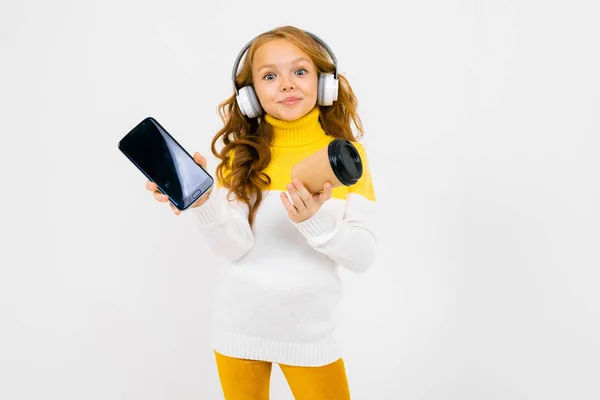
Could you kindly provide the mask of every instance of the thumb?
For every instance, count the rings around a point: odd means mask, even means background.
[[[328,182],[326,182],[324,186],[323,192],[319,194],[319,202],[322,203],[323,203],[330,199],[332,195],[332,187],[330,183]]]
[[[195,152],[194,155],[194,161],[201,166],[206,169],[207,167],[207,159],[200,154],[199,152]]]

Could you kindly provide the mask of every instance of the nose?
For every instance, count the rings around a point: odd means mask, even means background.
[[[282,79],[281,83],[280,90],[286,92],[294,89],[294,86],[292,82],[288,79]]]

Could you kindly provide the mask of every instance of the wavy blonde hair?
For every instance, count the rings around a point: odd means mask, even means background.
[[[212,152],[220,161],[216,169],[217,178],[228,191],[228,197],[232,194],[249,207],[248,221],[251,227],[263,198],[263,190],[270,188],[271,178],[263,172],[271,160],[271,146],[273,139],[273,128],[261,115],[257,118],[246,118],[240,111],[235,92],[218,106],[218,111],[224,126],[217,132],[212,141],[211,148]],[[326,51],[321,45],[304,31],[292,26],[282,26],[258,35],[249,48],[239,68],[235,83],[238,88],[253,84],[252,61],[257,48],[269,41],[276,39],[285,39],[305,52],[313,61],[319,73],[334,73],[335,67]],[[339,85],[338,99],[330,106],[319,106],[319,121],[326,134],[333,137],[356,141],[360,139],[364,133],[361,121],[357,113],[357,99],[345,76],[338,75]],[[351,123],[355,124],[358,134],[354,135]],[[216,146],[218,142],[222,142],[222,147],[219,152]]]

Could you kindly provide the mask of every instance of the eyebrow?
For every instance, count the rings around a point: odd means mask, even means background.
[[[273,68],[277,67],[273,64],[267,64],[260,66],[257,70],[257,72],[267,68]],[[299,57],[301,58],[297,58],[292,61],[292,64],[295,64],[301,61],[309,62],[312,61],[304,57]]]

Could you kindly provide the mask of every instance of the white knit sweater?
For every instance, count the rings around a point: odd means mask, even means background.
[[[227,200],[227,188],[215,187],[206,203],[191,210],[190,214],[195,218],[207,244],[225,263],[221,266],[216,294],[213,324],[213,346],[217,352],[232,357],[269,361],[282,364],[301,366],[322,366],[335,361],[343,355],[332,334],[336,326],[336,309],[343,293],[337,268],[343,267],[355,272],[364,272],[373,264],[376,252],[376,240],[372,227],[375,210],[375,202],[364,148],[355,142],[362,155],[365,166],[363,176],[355,188],[340,187],[334,190],[334,197],[324,203],[317,213],[306,221],[296,224],[290,221],[279,197],[280,191],[285,189],[285,173],[277,174],[274,169],[288,171],[288,167],[278,164],[278,160],[287,158],[274,157],[270,175],[273,180],[271,191],[264,191],[264,198],[257,212],[253,228],[249,227],[247,205],[235,199]],[[274,148],[274,152],[289,151],[304,157],[332,139],[315,128],[314,113],[292,124],[270,119],[280,138],[285,137],[286,129],[293,129],[310,143],[285,142]],[[318,131],[312,135],[306,135],[306,129]]]

